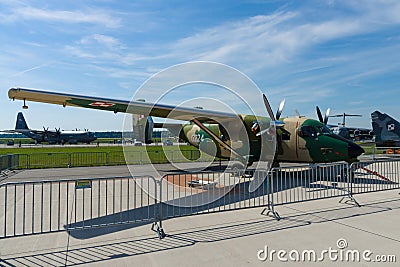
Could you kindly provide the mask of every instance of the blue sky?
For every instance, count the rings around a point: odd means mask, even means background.
[[[315,106],[319,105],[323,109],[330,107],[333,114],[344,112],[362,114],[363,118],[349,118],[348,125],[370,128],[370,113],[377,109],[400,119],[399,99],[400,87],[400,1],[289,1],[269,0],[231,1],[113,1],[109,0],[87,1],[48,1],[0,0],[0,129],[10,129],[14,127],[17,112],[21,110],[21,102],[8,101],[7,90],[14,86],[122,99],[131,99],[136,89],[152,75],[163,69],[179,63],[195,60],[215,61],[234,67],[249,76],[267,96],[275,110],[282,98],[287,100],[282,116],[292,116],[296,108],[302,115],[316,118]],[[30,108],[24,112],[30,128],[59,127],[63,129],[88,128],[92,130],[121,130],[124,115],[76,108],[64,108],[57,106],[30,102]],[[340,119],[330,119],[330,124],[338,123]]]

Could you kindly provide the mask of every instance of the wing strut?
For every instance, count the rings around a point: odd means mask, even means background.
[[[223,141],[209,129],[202,124],[201,122],[194,118],[191,121],[198,126],[209,135],[216,141],[225,148],[227,149],[233,154],[243,160],[243,162],[247,162],[247,160],[241,155],[234,150],[227,144]]]

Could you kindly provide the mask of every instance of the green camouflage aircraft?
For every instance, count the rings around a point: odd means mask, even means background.
[[[286,118],[279,121],[283,106],[282,102],[275,116],[272,111],[267,99],[263,94],[265,104],[270,118],[251,115],[238,115],[231,113],[212,111],[196,108],[178,107],[160,104],[154,104],[137,101],[128,101],[86,96],[19,88],[11,88],[8,93],[10,99],[24,100],[23,108],[27,108],[25,101],[30,101],[56,104],[64,106],[71,106],[127,113],[148,115],[146,142],[150,142],[151,132],[154,126],[150,116],[181,120],[191,122],[180,125],[178,129],[176,125],[162,125],[166,128],[174,128],[179,130],[180,138],[207,153],[211,144],[216,150],[216,156],[223,158],[246,159],[247,165],[251,165],[255,161],[261,160],[262,135],[267,131],[271,135],[271,128],[266,128],[265,125],[271,125],[271,119],[275,122],[276,130],[272,135],[277,139],[277,147],[274,159],[274,163],[285,162],[322,163],[341,161],[353,162],[365,151],[353,142],[333,133],[324,123],[320,117],[320,121],[299,116]],[[249,143],[247,150],[241,149],[240,140],[231,138],[232,130],[228,133],[221,122],[227,122],[239,119]]]

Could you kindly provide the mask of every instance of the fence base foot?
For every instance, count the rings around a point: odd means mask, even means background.
[[[262,210],[261,215],[263,215],[270,216],[274,218],[275,218],[278,222],[281,218],[277,212],[275,211],[273,207],[270,206],[272,205],[268,205],[267,207]]]
[[[352,195],[348,195],[343,197],[342,197],[339,202],[340,203],[344,203],[346,204],[351,203],[357,206],[357,207],[361,207],[361,206],[357,201]]]
[[[157,233],[158,237],[160,240],[166,237],[166,235],[164,231],[159,222],[154,222],[152,225],[151,230]]]

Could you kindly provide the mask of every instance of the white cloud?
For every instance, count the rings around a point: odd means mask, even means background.
[[[110,49],[119,49],[121,48],[121,44],[119,40],[111,36],[109,36],[101,34],[94,34],[92,35],[83,37],[79,42],[79,44],[86,45],[86,46],[93,45],[101,45],[106,47]]]
[[[48,22],[48,21],[52,21],[75,24],[78,23],[82,23],[99,24],[104,26],[108,28],[117,28],[121,26],[121,22],[119,18],[116,18],[106,13],[105,11],[96,9],[88,9],[84,11],[55,10],[41,9],[28,6],[21,6],[19,7],[15,7],[11,9],[11,14],[7,15],[2,15],[3,22],[14,22],[20,20],[36,20]]]
[[[301,10],[276,12],[271,15],[260,15],[237,22],[229,22],[197,33],[191,36],[179,40],[170,46],[169,54],[170,58],[178,58],[186,60],[209,60],[244,66],[248,70],[261,69],[274,66],[292,61],[299,53],[316,45],[331,41],[374,32],[386,27],[388,23],[395,25],[400,23],[400,1],[376,1],[365,6],[360,6],[360,2],[352,2],[347,6],[354,10],[350,12],[335,12],[323,17],[317,15],[313,18],[307,18],[308,13]],[[310,13],[318,14],[319,10],[314,10]],[[339,5],[330,1],[330,5]]]

